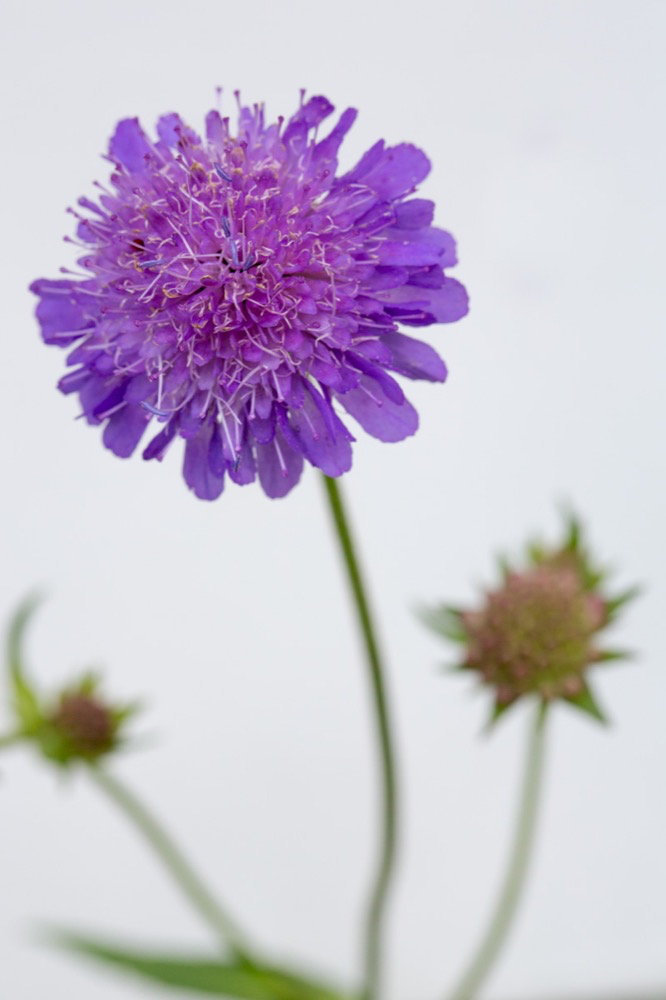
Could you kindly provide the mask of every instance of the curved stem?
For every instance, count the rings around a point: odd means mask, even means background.
[[[526,762],[516,827],[508,867],[491,920],[482,941],[467,970],[451,995],[451,1000],[473,1000],[495,961],[509,931],[525,881],[533,847],[537,813],[543,774],[546,704],[540,701],[528,742]]]
[[[98,765],[90,764],[88,770],[97,785],[131,821],[155,852],[176,883],[198,913],[224,943],[231,948],[237,957],[251,961],[242,936],[234,922],[216,901],[169,835],[135,795],[115,777]]]
[[[388,890],[395,862],[397,822],[397,805],[395,759],[382,664],[367,597],[339,487],[335,479],[324,476],[324,483],[353,598],[364,643],[375,715],[382,777],[382,827],[380,851],[368,906],[365,931],[365,965],[362,997],[366,1000],[375,1000],[378,994],[381,959],[381,943]]]

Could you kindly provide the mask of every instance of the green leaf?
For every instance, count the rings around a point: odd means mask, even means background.
[[[564,508],[562,512],[565,522],[566,538],[565,547],[574,553],[579,550],[581,542],[582,530],[582,525],[576,514],[570,509]]]
[[[463,643],[467,642],[467,633],[463,624],[461,610],[448,606],[442,605],[435,608],[419,608],[416,613],[421,622],[436,633],[452,641]]]
[[[542,564],[547,554],[545,547],[540,541],[534,540],[527,543],[527,552],[530,563],[535,566],[538,566]]]
[[[438,672],[447,675],[452,675],[465,674],[469,672],[469,669],[465,663],[440,663],[438,666]]]
[[[613,598],[609,598],[606,602],[606,608],[609,620],[612,620],[623,606],[634,599],[641,594],[642,590],[640,586],[636,585],[629,588],[619,594]]]
[[[280,968],[259,966],[238,960],[223,961],[212,959],[145,954],[84,937],[58,934],[56,942],[73,951],[166,986],[195,993],[235,998],[239,1000],[343,1000],[343,995],[308,979]]]
[[[7,665],[9,670],[15,710],[23,731],[30,732],[41,724],[41,714],[37,697],[26,678],[23,660],[23,643],[25,632],[34,612],[42,600],[41,595],[33,594],[23,601],[10,622],[6,644]]]
[[[636,654],[635,651],[619,649],[609,649],[603,650],[595,657],[594,663],[618,661],[626,660],[635,658]]]
[[[500,718],[502,718],[507,711],[516,704],[518,698],[514,698],[507,702],[502,702],[496,701],[493,706],[490,716],[484,728],[486,733],[488,733],[493,729]]]
[[[573,706],[584,712],[603,724],[608,724],[609,721],[599,706],[590,688],[586,684],[583,689],[579,694],[572,696],[567,696],[563,699]]]

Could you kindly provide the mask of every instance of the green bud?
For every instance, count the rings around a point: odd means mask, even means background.
[[[62,766],[67,766],[78,760],[91,762],[113,752],[123,741],[124,724],[134,711],[133,707],[108,704],[99,694],[99,680],[94,674],[88,673],[49,700],[41,698],[28,676],[24,661],[23,642],[27,627],[39,600],[31,597],[21,605],[10,623],[7,640],[7,662],[14,717],[14,729],[8,736],[0,739],[0,748],[20,742],[29,742],[36,746],[47,759]]]

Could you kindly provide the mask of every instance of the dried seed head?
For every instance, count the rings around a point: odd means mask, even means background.
[[[500,702],[509,703],[524,694],[537,693],[547,699],[578,695],[584,687],[583,675],[588,666],[599,658],[593,639],[604,620],[603,606],[596,597],[585,592],[577,575],[571,568],[545,565],[520,573],[510,573],[502,587],[488,594],[481,610],[462,614],[467,634],[467,648],[463,666],[480,673],[485,683],[495,687]]]
[[[603,721],[603,716],[588,686],[587,673],[592,666],[602,661],[626,658],[629,654],[623,651],[603,649],[598,645],[598,634],[614,620],[621,607],[637,594],[636,587],[616,596],[609,596],[602,590],[605,574],[594,566],[581,542],[581,527],[572,516],[564,543],[558,548],[550,549],[538,544],[529,544],[526,568],[515,569],[502,562],[502,585],[486,593],[480,607],[466,610],[446,606],[427,611],[423,615],[425,623],[446,638],[462,645],[463,653],[457,669],[476,672],[484,684],[493,688],[495,695],[494,719],[522,696],[537,695],[545,702],[561,698]]]

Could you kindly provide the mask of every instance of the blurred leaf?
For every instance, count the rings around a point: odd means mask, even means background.
[[[534,540],[527,543],[527,552],[529,560],[534,566],[540,566],[544,561],[547,554],[546,550],[542,542]]]
[[[32,594],[20,605],[10,623],[6,643],[7,666],[10,674],[14,707],[23,731],[30,732],[41,724],[41,714],[37,697],[26,678],[23,657],[23,643],[25,632],[32,616],[42,599],[41,595]]]
[[[563,507],[562,512],[565,522],[566,536],[565,547],[575,553],[580,547],[582,531],[582,525],[576,514],[569,508]]]
[[[620,649],[608,650],[602,650],[596,657],[594,661],[596,663],[616,661],[621,661],[635,658],[636,654],[634,651]]]
[[[182,957],[178,958],[168,955],[147,955],[83,937],[57,934],[57,943],[86,956],[118,967],[123,970],[176,989],[243,1000],[343,1000],[343,995],[310,980],[278,968],[258,966],[239,960],[224,961]]]
[[[613,598],[609,598],[606,602],[606,609],[608,614],[609,620],[612,620],[623,606],[634,599],[641,594],[642,588],[636,585],[629,588]]]
[[[465,663],[442,663],[438,665],[438,671],[442,674],[448,675],[468,673],[469,669]]]
[[[433,608],[419,608],[416,613],[421,622],[436,633],[456,642],[465,643],[467,639],[467,633],[463,624],[461,610],[448,606],[443,605]]]
[[[516,704],[518,698],[515,698],[507,702],[502,702],[496,701],[493,706],[490,716],[485,727],[485,732],[489,733],[508,710]]]
[[[567,696],[563,700],[594,718],[596,720],[607,725],[609,721],[599,706],[589,687],[586,684],[584,688],[579,694],[572,696]]]

